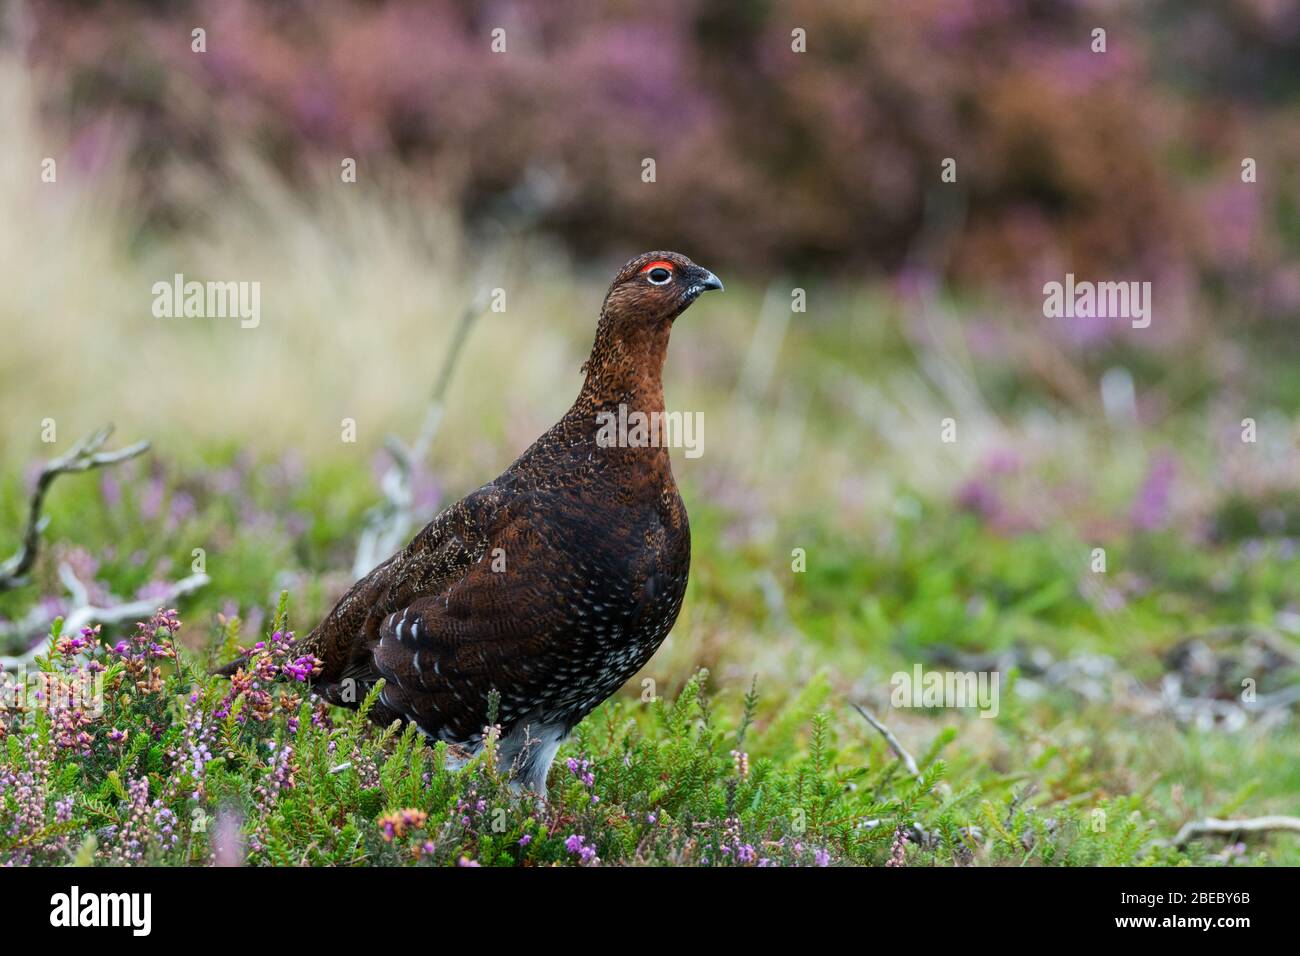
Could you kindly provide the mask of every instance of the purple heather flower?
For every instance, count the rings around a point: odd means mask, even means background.
[[[70,794],[55,801],[55,818],[57,823],[65,823],[71,820],[74,804],[74,797]]]
[[[321,661],[315,656],[309,654],[300,656],[294,660],[283,665],[282,669],[284,673],[295,681],[304,682],[310,679],[311,675],[321,666]]]
[[[573,834],[566,839],[565,844],[566,850],[571,854],[578,855],[582,864],[588,864],[597,859],[595,848],[586,844],[584,836],[577,834]]]
[[[396,838],[404,837],[408,831],[424,827],[427,821],[427,814],[417,809],[411,808],[407,808],[385,815],[377,821],[384,840],[389,843]]]
[[[594,777],[590,771],[591,764],[589,760],[571,757],[566,760],[567,769],[587,787],[592,787],[594,784]]]

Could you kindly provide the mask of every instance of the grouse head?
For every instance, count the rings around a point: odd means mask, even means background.
[[[679,315],[704,291],[724,289],[721,281],[711,272],[678,253],[666,251],[656,251],[642,254],[630,260],[617,274],[606,297],[602,312],[621,321],[651,325],[669,323]]]
[[[705,291],[724,288],[716,276],[679,253],[658,251],[645,253],[630,260],[618,272],[604,300],[590,357],[583,367],[588,376],[579,399],[579,406],[621,401],[635,394],[649,402],[662,404],[660,376],[674,319]]]

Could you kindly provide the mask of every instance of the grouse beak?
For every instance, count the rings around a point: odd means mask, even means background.
[[[710,271],[701,268],[697,277],[691,288],[692,297],[693,297],[705,291],[714,290],[722,291],[724,288],[723,283]]]

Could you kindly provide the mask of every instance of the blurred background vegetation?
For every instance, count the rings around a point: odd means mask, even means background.
[[[675,248],[719,273],[728,291],[695,306],[677,326],[665,376],[669,407],[705,412],[705,456],[674,461],[692,519],[696,556],[683,619],[647,671],[669,692],[701,665],[737,700],[756,673],[774,705],[808,687],[885,708],[889,673],[917,662],[1019,673],[1018,690],[997,722],[950,712],[889,712],[896,733],[922,752],[946,724],[962,730],[944,757],[982,788],[1035,786],[1038,800],[1082,806],[1111,795],[1136,795],[1163,828],[1209,813],[1300,811],[1300,743],[1291,706],[1236,712],[1243,677],[1270,694],[1299,682],[1300,388],[1300,7],[1278,0],[1143,3],[928,0],[909,2],[431,3],[7,3],[0,24],[0,467],[0,553],[16,542],[35,465],[109,419],[123,442],[151,438],[153,454],[109,473],[63,479],[51,496],[50,544],[28,588],[0,596],[2,618],[68,606],[57,568],[65,563],[103,600],[155,593],[205,547],[212,581],[183,612],[195,644],[220,611],[256,630],[282,586],[304,631],[345,587],[363,513],[377,500],[387,434],[414,435],[461,311],[487,288],[505,288],[508,308],[477,320],[448,394],[445,423],[415,482],[422,517],[498,473],[569,405],[609,276],[632,253]],[[1152,281],[1153,323],[1042,317],[1042,285],[1070,271],[1082,279]],[[151,285],[179,271],[188,278],[261,282],[263,321],[153,318]],[[56,450],[39,441],[44,418],[58,422]],[[343,417],[358,422],[357,444],[339,441]],[[57,159],[58,183],[40,181],[42,158]],[[957,443],[938,440],[945,417],[958,421]],[[848,713],[836,734],[871,734]],[[794,287],[807,290],[807,313],[790,312]],[[1107,573],[1089,570],[1095,547],[1107,549]],[[1269,858],[1300,862],[1284,837]],[[792,549],[806,549],[807,573],[791,572]],[[1258,422],[1258,442],[1242,443],[1242,419]],[[489,52],[495,27],[506,29],[507,52]],[[357,182],[340,181],[343,159],[357,160]],[[193,28],[206,29],[206,53],[191,52]],[[807,53],[791,52],[794,28],[806,30]],[[641,181],[643,158],[656,159],[656,183]],[[957,182],[939,180],[947,157],[957,160]],[[1096,27],[1107,30],[1107,52],[1091,52]],[[1257,162],[1257,182],[1242,182],[1243,159]]]

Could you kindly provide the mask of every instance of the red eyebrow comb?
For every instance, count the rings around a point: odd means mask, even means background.
[[[674,266],[671,262],[664,260],[656,260],[645,265],[638,273],[644,273],[655,268],[664,268],[670,271],[674,271]]]

